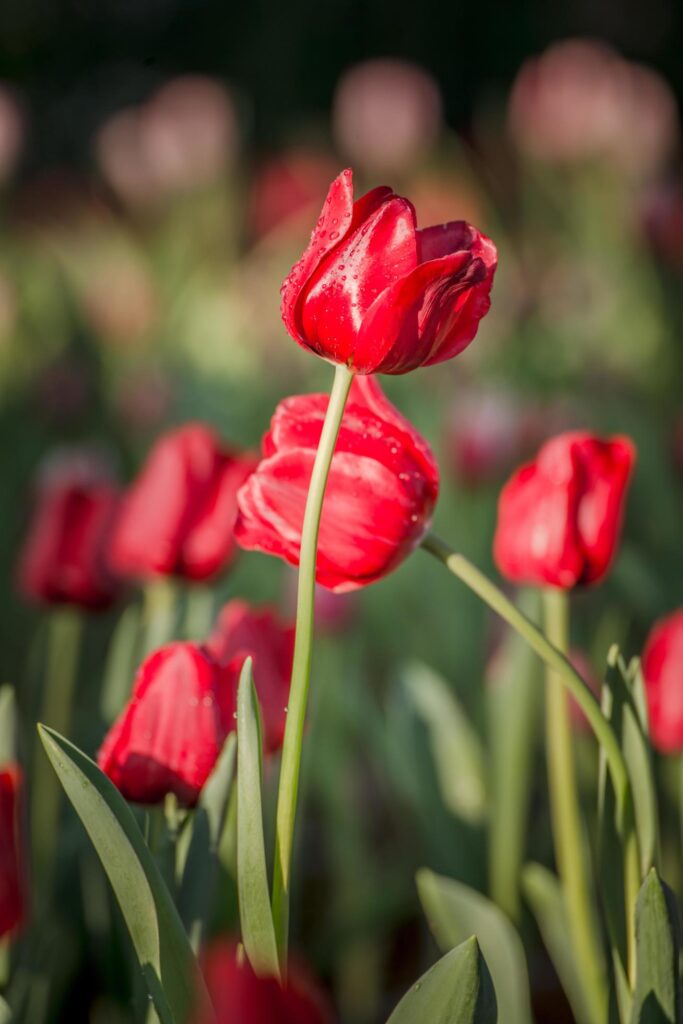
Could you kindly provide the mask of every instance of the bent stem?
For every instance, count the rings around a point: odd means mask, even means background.
[[[462,555],[456,552],[433,534],[428,534],[422,541],[422,547],[440,561],[516,631],[549,667],[554,669],[565,688],[570,692],[585,715],[599,743],[603,747],[615,790],[616,804],[616,826],[626,850],[634,839],[629,834],[633,827],[631,788],[626,764],[616,736],[601,711],[598,702],[584,681],[568,660],[546,637],[542,631],[515,606],[493,582]]]
[[[302,744],[310,676],[313,630],[316,562],[318,537],[324,495],[333,454],[353,376],[346,366],[336,365],[333,385],[309,485],[301,535],[295,643],[277,803],[275,858],[272,901],[272,910],[281,968],[284,977],[286,971],[292,850],[299,781]]]
[[[546,697],[546,755],[548,771],[552,828],[558,871],[562,886],[573,948],[593,1021],[605,1021],[607,1002],[601,944],[596,932],[589,889],[573,754],[569,697],[555,669],[547,667],[546,678],[548,685]],[[548,638],[562,654],[566,655],[569,645],[569,601],[565,591],[549,589],[543,592],[545,630]]]

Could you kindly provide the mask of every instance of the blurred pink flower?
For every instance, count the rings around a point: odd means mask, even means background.
[[[103,173],[109,184],[124,201],[135,206],[153,205],[169,195],[210,185],[234,162],[238,145],[238,128],[236,115],[230,94],[220,82],[204,76],[184,76],[168,82],[140,107],[121,110],[101,127],[95,142],[96,155]]]
[[[680,183],[673,186],[662,186],[652,191],[645,197],[643,205],[643,224],[645,232],[658,256],[670,265],[679,270],[683,270],[683,187]]]
[[[539,56],[528,60],[519,71],[510,96],[508,119],[510,131],[519,148],[537,159],[550,162],[569,162],[592,158],[602,158],[637,176],[646,176],[659,168],[671,155],[678,140],[679,128],[676,100],[670,87],[658,73],[646,67],[624,59],[606,45],[591,40],[569,39],[553,45]]]
[[[254,237],[259,238],[295,218],[310,218],[308,214],[317,213],[324,200],[331,180],[336,174],[336,166],[333,160],[324,154],[312,150],[292,149],[273,158],[261,166],[254,174],[249,201],[249,224]]]
[[[93,396],[93,382],[91,373],[87,365],[70,355],[63,355],[43,369],[36,382],[35,395],[36,409],[40,416],[52,423],[62,425],[75,421],[83,414],[89,401]]]
[[[0,185],[7,181],[13,172],[21,152],[25,131],[24,118],[19,103],[11,90],[4,85],[0,83]]]
[[[124,378],[120,384],[115,397],[116,408],[123,423],[132,430],[145,431],[156,430],[166,421],[172,408],[174,397],[173,383],[168,375],[158,366],[141,370]]]
[[[474,389],[457,395],[446,423],[445,444],[449,464],[456,477],[471,488],[500,480],[532,446],[537,433],[536,418],[531,410],[525,409],[518,398],[510,392],[491,389]]]
[[[159,310],[157,297],[152,280],[143,264],[134,259],[122,257],[108,259],[93,268],[84,288],[82,300],[84,313],[90,325],[97,334],[118,343],[135,343],[150,333],[156,321]]]
[[[339,80],[333,102],[332,125],[335,142],[342,153],[361,170],[376,174],[404,172],[423,158],[434,145],[442,128],[442,103],[438,85],[428,72],[409,62],[393,59],[377,59],[364,62],[347,70]]]

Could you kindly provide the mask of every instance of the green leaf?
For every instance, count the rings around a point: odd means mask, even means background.
[[[130,694],[137,665],[137,659],[140,636],[140,610],[138,604],[131,603],[123,611],[111,638],[105,667],[100,699],[100,709],[105,722],[112,723],[122,710]]]
[[[539,718],[543,707],[542,663],[524,640],[514,630],[508,630],[499,653],[494,660],[486,682],[489,763],[490,769],[489,800],[489,854],[490,892],[493,900],[515,923],[519,920],[521,908],[520,893],[520,879],[528,833],[529,804],[533,786],[532,779],[537,743]],[[534,621],[539,616],[539,592],[535,589],[522,592],[518,602],[522,611]]]
[[[236,761],[236,735],[233,731],[228,735],[219,758],[209,778],[202,789],[199,802],[193,814],[192,833],[183,868],[179,897],[179,909],[195,951],[199,948],[217,877],[218,851],[225,822],[235,775]]]
[[[658,815],[650,746],[648,738],[644,693],[637,660],[626,666],[615,644],[610,650],[602,695],[602,709],[619,740],[626,762],[633,795],[635,825],[643,876],[656,858],[658,844]],[[600,885],[618,990],[624,986],[618,980],[626,975],[626,927],[624,899],[623,855],[622,844],[615,822],[615,798],[603,750],[600,754],[598,815],[598,862]]]
[[[585,997],[580,977],[578,973],[570,938],[569,922],[560,882],[554,874],[541,865],[533,863],[524,868],[522,876],[523,891],[533,913],[543,940],[571,1006],[576,1020],[582,1024],[590,1024],[591,1016]]]
[[[49,728],[39,725],[38,730],[47,755],[65,791],[81,820],[104,867],[120,906],[155,1007],[163,1023],[183,1024],[198,994],[209,1000],[202,989],[198,968],[177,912],[152,856],[146,846],[130,809],[118,790],[90,759],[67,740]]]
[[[387,1024],[496,1024],[497,1016],[496,997],[488,970],[475,937],[472,937],[447,953],[428,971],[420,979],[403,998],[392,1014]]]
[[[16,756],[17,725],[16,718],[16,702],[13,688],[7,684],[0,687],[0,764],[15,760]]]
[[[402,682],[415,709],[427,728],[442,799],[449,810],[469,823],[476,824],[482,821],[486,813],[485,760],[482,743],[449,684],[424,664],[412,663],[402,669]]]
[[[269,893],[262,814],[261,775],[262,744],[260,726],[258,700],[253,682],[251,658],[246,658],[239,681],[237,704],[237,876],[242,940],[250,963],[258,974],[279,976],[279,963]]]
[[[651,868],[639,892],[636,911],[636,983],[630,1024],[677,1024],[681,1019],[679,984],[679,945],[677,911],[673,895],[658,877],[656,870]]]
[[[427,869],[421,869],[417,875],[418,892],[431,929],[441,949],[448,950],[472,934],[476,936],[491,973],[498,1003],[505,1011],[505,1024],[528,1024],[532,1020],[528,978],[524,950],[517,931],[500,909],[480,893],[459,882],[439,876]]]

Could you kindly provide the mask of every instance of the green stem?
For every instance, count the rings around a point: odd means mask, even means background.
[[[165,577],[160,577],[148,582],[144,588],[143,609],[143,624],[142,657],[146,657],[160,647],[166,644],[173,638],[177,623],[176,605],[177,591],[177,586],[173,579]]]
[[[83,623],[82,615],[76,608],[62,607],[51,612],[49,618],[44,687],[40,720],[64,736],[70,731]],[[37,872],[43,877],[46,897],[50,888],[56,847],[61,788],[58,780],[50,765],[38,740],[39,748],[36,753],[32,808],[32,831]]]
[[[353,376],[346,366],[337,365],[328,407],[313,467],[305,509],[301,538],[297,602],[296,634],[287,718],[283,747],[277,806],[275,859],[272,901],[273,916],[281,966],[284,975],[287,957],[292,848],[297,802],[303,736],[310,676],[314,613],[315,577],[318,537],[324,495],[335,446]]]
[[[588,881],[579,802],[576,782],[572,741],[569,697],[556,671],[547,666],[546,721],[546,754],[548,770],[552,827],[558,871],[562,886],[572,945],[592,1019],[598,1022],[605,1020],[607,1001],[601,943],[596,931]],[[543,593],[545,631],[548,638],[561,653],[566,654],[569,646],[569,601],[565,591],[548,589]]]
[[[456,552],[433,534],[429,534],[422,540],[422,547],[440,561],[516,631],[548,666],[556,671],[563,684],[572,695],[585,715],[598,741],[604,749],[614,786],[617,806],[617,827],[623,839],[632,825],[632,810],[630,782],[626,765],[619,743],[591,690],[568,660],[545,636],[543,632],[514,605],[496,585],[462,555]]]

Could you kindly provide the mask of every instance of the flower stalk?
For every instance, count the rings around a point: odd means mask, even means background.
[[[345,365],[337,365],[329,402],[311,476],[302,527],[298,583],[295,645],[277,803],[275,857],[272,900],[273,917],[281,967],[284,976],[287,959],[292,850],[297,803],[304,727],[310,678],[313,632],[317,545],[325,490],[336,443],[353,377],[351,372]]]
[[[552,828],[557,867],[562,887],[573,947],[592,1020],[598,1022],[606,1020],[607,1000],[601,942],[596,930],[590,894],[573,752],[569,697],[556,670],[546,666],[546,748]],[[564,656],[569,648],[569,600],[565,590],[547,588],[543,592],[544,621],[546,636]]]

